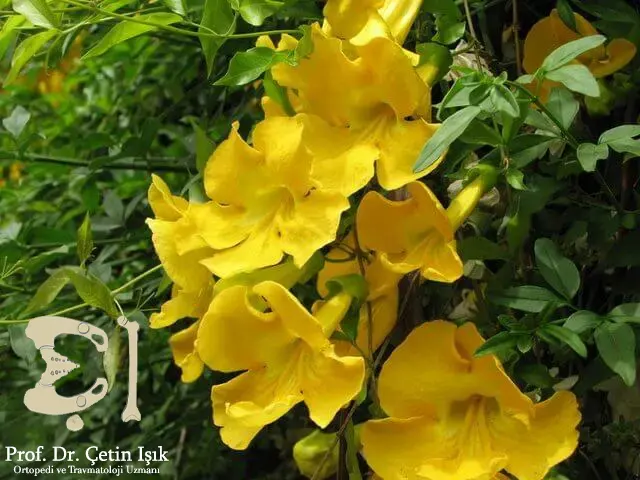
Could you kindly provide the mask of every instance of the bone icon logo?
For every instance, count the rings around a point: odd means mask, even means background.
[[[86,392],[70,397],[61,396],[56,391],[54,385],[57,380],[80,366],[54,350],[55,338],[60,335],[69,334],[85,337],[93,343],[97,352],[104,353],[108,350],[108,337],[103,330],[88,323],[58,316],[44,316],[31,319],[28,324],[25,333],[35,344],[46,364],[46,369],[35,386],[27,391],[24,396],[24,405],[32,412],[48,415],[71,415],[65,423],[69,430],[76,431],[81,430],[84,424],[78,413],[89,408],[104,398],[108,391],[108,383],[105,377],[98,378]],[[137,405],[137,353],[139,325],[122,317],[118,318],[118,324],[128,332],[129,362],[128,397],[121,417],[123,422],[142,420]]]

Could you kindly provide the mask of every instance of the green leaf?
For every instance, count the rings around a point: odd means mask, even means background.
[[[524,134],[514,137],[508,146],[510,154],[515,167],[519,169],[523,168],[535,160],[541,158],[548,150],[550,143],[554,141],[554,138],[546,135],[528,134]]]
[[[460,137],[460,141],[474,145],[483,145],[498,146],[502,144],[502,136],[493,128],[478,119],[474,119],[464,132]]]
[[[163,0],[163,1],[168,8],[175,13],[183,17],[186,15],[186,7],[183,0]]]
[[[573,30],[577,32],[577,28],[575,16],[567,0],[558,0],[556,7],[560,18],[566,26]]]
[[[87,213],[82,223],[77,232],[77,254],[82,267],[90,256],[93,249],[93,241],[91,229],[91,224],[89,214]]]
[[[181,17],[175,13],[159,12],[158,13],[142,14],[135,17],[138,20],[149,22],[158,26],[135,23],[128,21],[123,21],[117,24],[108,31],[83,57],[85,59],[96,57],[103,54],[114,46],[131,39],[146,33],[157,30],[159,26],[166,26],[181,21]]]
[[[540,364],[528,364],[517,367],[516,372],[518,378],[522,378],[527,384],[540,388],[551,388],[557,381],[551,376],[547,367]]]
[[[433,39],[433,40],[446,45],[452,44],[464,36],[466,29],[466,22],[462,21],[459,21],[457,16],[445,15],[437,15],[435,23],[437,32]]]
[[[453,62],[453,57],[450,50],[442,45],[433,42],[429,43],[424,43],[416,45],[416,51],[420,57],[418,65],[421,69],[421,77],[430,85],[434,85],[441,80],[448,72]]]
[[[561,46],[548,55],[543,62],[541,69],[548,71],[554,70],[563,66],[570,62],[582,54],[605,43],[606,38],[601,35],[594,35],[592,36],[583,37],[577,40],[566,43]]]
[[[15,107],[10,115],[2,120],[2,124],[7,131],[9,131],[14,138],[18,139],[23,131],[26,125],[29,121],[31,117],[31,113],[21,106],[19,105]]]
[[[443,122],[435,133],[426,143],[423,147],[413,169],[416,172],[426,169],[434,163],[444,154],[447,149],[465,130],[469,125],[473,119],[477,117],[482,110],[476,106],[469,106],[455,113],[449,117]]]
[[[508,253],[497,244],[485,238],[485,237],[478,236],[476,237],[467,237],[457,242],[457,249],[459,254],[463,261],[474,260],[484,260],[499,259],[504,260],[508,258]]]
[[[535,313],[541,312],[549,302],[555,302],[559,304],[564,304],[565,302],[550,291],[542,287],[530,285],[511,287],[495,293],[491,293],[488,297],[492,303],[518,310]]]
[[[210,36],[212,30],[215,34],[222,35],[228,35],[233,33],[236,27],[235,16],[230,4],[228,0],[206,0],[203,15],[198,32],[200,33],[200,40],[207,67],[207,76],[211,75],[215,62],[215,58],[219,49],[226,40],[226,37],[218,37]]]
[[[120,326],[114,328],[109,337],[107,350],[104,354],[103,359],[103,366],[108,384],[108,393],[112,390],[115,384],[117,373],[119,368],[121,343]]]
[[[608,130],[602,133],[598,140],[598,144],[607,144],[611,142],[615,142],[632,138],[640,135],[640,125],[621,125],[614,128]]]
[[[35,360],[37,352],[34,342],[26,336],[25,330],[27,326],[26,324],[15,324],[8,327],[11,348],[16,355],[30,363]]]
[[[110,190],[106,192],[103,201],[103,206],[106,215],[118,223],[116,224],[121,224],[124,219],[124,204],[115,191]]]
[[[568,329],[578,334],[593,330],[603,322],[600,316],[593,312],[584,310],[579,310],[581,311],[574,312],[565,322],[563,326]]]
[[[425,11],[434,14],[440,14],[450,16],[456,18],[460,17],[460,12],[454,0],[424,0],[422,7]]]
[[[535,243],[534,249],[535,253],[536,263],[541,274],[548,284],[569,301],[574,297],[580,286],[580,277],[578,269],[572,261],[563,256],[559,249],[550,239],[544,238],[540,238]]]
[[[587,358],[587,349],[585,344],[576,333],[569,329],[553,324],[548,324],[543,326],[536,331],[537,335],[544,340],[546,340],[550,337],[568,346],[583,358]]]
[[[24,313],[28,314],[32,312],[40,310],[49,305],[53,301],[68,282],[69,278],[64,270],[56,270],[38,288],[35,294],[31,299]]]
[[[628,153],[635,157],[640,156],[640,140],[636,140],[629,138],[612,141],[610,141],[607,143],[610,148],[619,153]]]
[[[196,166],[199,173],[203,175],[207,161],[215,149],[215,142],[209,138],[206,131],[199,126],[195,121],[192,121],[192,126],[194,130],[195,139],[196,161]]]
[[[302,59],[307,57],[313,53],[313,29],[308,25],[302,25],[297,29],[302,32],[302,36],[299,40],[294,51],[294,62],[297,63]]]
[[[624,268],[640,266],[640,250],[638,247],[640,240],[640,229],[636,229],[629,232],[615,241],[607,253],[604,259],[604,265],[612,267],[622,267]]]
[[[514,348],[518,342],[519,336],[511,333],[512,332],[501,332],[487,339],[475,352],[473,356],[478,357],[490,354],[493,354]]]
[[[612,309],[606,316],[606,317],[615,322],[628,323],[640,323],[640,303],[625,303],[627,304],[622,304]]]
[[[489,98],[496,110],[512,118],[518,117],[520,113],[520,108],[515,96],[508,88],[503,85],[496,84],[490,89]]]
[[[569,129],[573,123],[578,113],[580,106],[574,95],[566,88],[559,86],[552,89],[552,90],[547,103],[547,107],[552,114],[557,118],[565,129]],[[551,123],[551,132],[558,132],[558,128],[555,124]],[[543,125],[541,129],[546,129]],[[535,112],[539,114],[541,112]]]
[[[635,336],[633,329],[625,323],[616,323],[606,322],[599,326],[595,331],[594,337],[597,348],[600,355],[608,367],[622,378],[626,385],[631,386],[634,384],[636,379]]]
[[[528,190],[524,182],[524,174],[522,171],[515,168],[509,168],[506,172],[506,179],[508,184],[513,188],[517,190]]]
[[[253,81],[274,65],[280,62],[292,60],[292,52],[288,51],[279,51],[266,47],[255,47],[245,52],[239,52],[234,55],[230,62],[228,70],[222,78],[216,81],[214,85],[222,85],[226,86],[243,85]]]
[[[593,97],[598,97],[600,94],[600,88],[594,76],[586,66],[582,65],[568,65],[549,72],[544,77],[549,80],[559,82],[572,91]]]
[[[345,317],[341,323],[341,330],[351,341],[355,341],[357,336],[360,308],[365,303],[369,293],[367,281],[360,274],[350,274],[333,278],[325,283],[328,291],[327,299],[344,292],[351,296],[353,300]]]
[[[21,15],[11,15],[4,23],[0,31],[0,59],[3,59],[9,47],[13,44],[13,41],[17,36],[19,32],[17,29],[27,20]]]
[[[584,143],[579,145],[577,152],[577,157],[584,171],[591,172],[595,171],[598,160],[606,159],[609,155],[609,149],[606,144],[602,144],[598,145],[590,143]]]
[[[49,7],[45,0],[13,0],[12,2],[13,10],[23,15],[33,24],[48,29],[52,29],[57,27],[59,23],[57,18]]]
[[[108,287],[95,276],[76,267],[65,267],[64,271],[73,285],[77,293],[83,301],[87,304],[105,311],[109,316],[115,319],[119,314],[114,300]]]
[[[21,70],[32,57],[50,40],[60,33],[55,30],[47,30],[31,36],[22,41],[15,49],[11,63],[11,68],[2,85],[6,86],[14,82]]]
[[[232,8],[240,13],[241,17],[249,24],[255,26],[260,26],[264,23],[265,19],[271,16],[279,10],[284,4],[284,2],[272,0],[233,0],[231,3]]]
[[[271,71],[269,69],[265,74],[263,80],[263,87],[266,95],[278,104],[284,111],[287,115],[291,116],[296,115],[288,97],[286,88],[282,87],[273,79]]]

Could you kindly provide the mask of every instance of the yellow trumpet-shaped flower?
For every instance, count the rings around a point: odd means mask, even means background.
[[[370,304],[372,329],[371,342],[374,351],[379,347],[397,322],[398,298],[398,283],[402,275],[386,267],[377,255],[371,255],[370,261],[363,260],[365,273],[365,279],[369,288],[369,294],[367,300]],[[334,262],[327,260],[323,269],[318,273],[317,288],[321,296],[327,296],[326,282],[336,277],[352,274],[361,274],[360,267],[357,258],[346,261],[338,261]],[[362,352],[369,353],[369,327],[368,308],[366,304],[360,308],[356,344]],[[348,342],[338,341],[336,345],[336,351],[341,354],[347,354],[357,355],[358,351]],[[346,256],[345,252],[338,248],[334,248],[327,255],[328,259],[340,260]],[[342,243],[353,249],[355,244],[352,232]]]
[[[352,47],[338,39],[327,36],[317,24],[312,26],[313,52],[296,66],[277,64],[272,71],[275,80],[295,94],[295,109],[304,125],[304,140],[314,159],[314,174],[322,184],[339,189],[343,194],[348,195],[363,187],[373,176],[375,162],[378,182],[386,189],[395,189],[430,172],[438,166],[439,160],[425,170],[418,173],[413,173],[413,166],[427,140],[434,134],[439,125],[427,123],[430,113],[430,89],[415,70],[410,59],[398,44],[386,38],[374,38],[364,45]],[[290,48],[294,40],[285,37],[277,48]]]
[[[302,140],[303,123],[297,117],[271,117],[259,123],[253,133],[253,146],[249,146],[239,135],[235,124],[229,138],[218,147],[207,163],[204,178],[206,192],[218,209],[212,213],[203,210],[197,222],[202,227],[201,238],[216,251],[201,263],[222,279],[235,274],[279,263],[285,253],[292,256],[296,265],[301,266],[321,247],[331,242],[335,237],[341,214],[349,205],[346,197],[317,178],[311,155]]]
[[[533,26],[525,38],[523,64],[524,69],[532,75],[542,64],[544,60],[552,51],[565,44],[583,37],[594,35],[599,33],[585,18],[578,14],[574,13],[577,32],[573,30],[564,24],[555,8],[549,16],[542,19]],[[577,57],[576,61],[584,65],[598,78],[609,75],[625,67],[633,58],[636,54],[636,46],[628,40],[623,38],[615,38],[605,46],[599,46]],[[551,88],[559,84],[546,80],[540,85],[535,87],[539,89],[541,98],[546,98]]]
[[[495,356],[474,357],[474,352],[485,342],[471,323],[459,327],[446,321],[433,321],[417,327],[391,355],[384,365],[379,378],[378,393],[381,405],[390,418],[367,421],[362,429],[363,454],[371,468],[385,480],[473,480],[501,478],[498,472],[504,469],[520,480],[542,480],[552,467],[570,456],[577,446],[578,436],[576,429],[580,416],[575,395],[566,391],[558,392],[546,401],[536,404],[519,390],[506,374]]]
[[[213,418],[214,424],[221,427],[221,436],[224,443],[235,449],[245,449],[259,431],[285,414],[296,404],[303,402],[308,406],[311,420],[324,429],[339,410],[359,393],[365,376],[364,360],[360,357],[337,355],[329,338],[349,308],[351,298],[343,293],[334,296],[312,315],[280,284],[268,280],[253,287],[234,286],[221,291],[213,300],[199,327],[196,344],[199,355],[210,368],[224,372],[246,371],[228,382],[212,387]],[[254,308],[248,298],[249,293],[259,295],[269,307],[268,311],[262,312]]]
[[[411,199],[400,201],[389,201],[377,192],[368,192],[359,206],[357,216],[357,226],[363,247],[377,251],[383,263],[392,270],[401,273],[419,270],[424,278],[431,280],[450,283],[458,279],[462,274],[462,263],[456,251],[454,232],[475,207],[477,203],[488,187],[487,180],[481,175],[463,190],[446,210],[427,186],[419,182],[412,182],[406,187]]]
[[[387,37],[402,45],[418,13],[423,0],[328,0],[324,10],[326,19],[324,30],[337,37],[347,40],[356,45],[362,45],[376,37]]]
[[[201,321],[196,321],[190,326],[172,335],[169,340],[169,344],[171,349],[174,362],[182,371],[181,380],[185,383],[189,383],[198,379],[202,373],[205,366],[196,349],[197,332]]]
[[[24,163],[20,162],[14,162],[10,164],[9,169],[9,180],[15,182],[19,181],[22,177],[23,175],[22,173],[24,169]]]

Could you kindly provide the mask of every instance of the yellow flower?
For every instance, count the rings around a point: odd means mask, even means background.
[[[338,410],[359,394],[365,375],[364,360],[360,357],[349,356],[339,357],[328,339],[344,316],[350,304],[351,298],[344,293],[334,296],[312,315],[283,286],[267,280],[250,289],[244,286],[232,286],[220,292],[213,300],[199,327],[196,345],[201,359],[212,369],[224,372],[246,371],[226,383],[214,386],[212,390],[213,416],[214,424],[221,427],[221,436],[224,443],[235,449],[244,449],[262,428],[280,418],[299,402],[304,402],[308,407],[311,420],[322,428],[328,426]],[[271,310],[264,313],[254,308],[248,298],[249,292],[261,296]]]
[[[16,182],[19,181],[22,177],[22,172],[24,168],[24,164],[21,162],[14,162],[10,164],[9,169],[9,180]]]
[[[371,255],[370,261],[364,261],[365,279],[369,288],[369,294],[367,300],[370,304],[372,316],[372,346],[374,351],[379,347],[397,322],[398,298],[398,283],[402,275],[387,268],[377,255]],[[345,275],[361,273],[358,261],[354,259],[347,261],[332,262],[327,260],[324,267],[318,274],[317,285],[318,292],[324,297],[329,293],[325,283],[333,278]],[[367,305],[363,305],[360,310],[356,343],[362,352],[369,353],[369,322]],[[336,345],[336,351],[340,354],[358,355],[358,351],[349,343],[345,341],[338,341]],[[327,259],[343,260],[347,254],[339,248],[334,248],[327,255]],[[354,247],[353,232],[341,243],[353,249]]]
[[[301,266],[321,247],[331,242],[335,237],[341,214],[349,205],[345,196],[318,180],[310,154],[302,140],[303,124],[295,117],[271,117],[259,123],[253,133],[253,146],[249,146],[238,134],[236,123],[228,139],[219,146],[208,161],[204,176],[205,190],[219,210],[212,212],[203,212],[196,223],[202,226],[201,236],[214,251],[203,263],[216,275],[223,278],[236,274],[279,263],[285,253],[292,256],[296,265]],[[226,244],[226,248],[219,248],[222,243]]]
[[[433,321],[417,327],[390,356],[380,373],[378,393],[381,405],[390,418],[365,422],[361,434],[364,457],[375,472],[386,480],[416,479],[443,480],[476,480],[494,478],[502,468],[521,480],[542,480],[552,467],[570,456],[577,446],[578,436],[576,429],[580,416],[575,396],[568,391],[558,392],[546,401],[536,404],[519,390],[506,374],[495,357],[488,355],[477,358],[473,354],[484,341],[471,322],[458,328],[455,324],[443,321]]]
[[[281,85],[295,92],[295,107],[304,126],[304,140],[314,158],[314,174],[323,185],[339,189],[346,196],[363,187],[372,177],[376,163],[378,183],[388,190],[399,188],[409,182],[427,174],[438,166],[439,160],[425,170],[418,173],[413,173],[413,166],[424,144],[435,132],[438,126],[427,122],[430,115],[430,89],[415,70],[410,59],[399,45],[386,38],[374,38],[363,46],[351,46],[336,38],[328,37],[316,24],[312,26],[313,52],[295,67],[281,63],[272,68],[273,78]],[[284,37],[278,48],[290,48],[294,40]]]
[[[406,187],[411,199],[400,201],[389,201],[377,192],[368,192],[359,205],[357,216],[357,226],[362,245],[379,253],[382,263],[390,269],[400,273],[406,273],[419,269],[422,276],[430,280],[452,283],[462,275],[462,263],[456,251],[454,232],[472,211],[487,188],[489,180],[481,176],[461,191],[446,211],[427,186],[419,182],[412,182]]]
[[[158,177],[153,175],[148,194],[149,203],[156,217],[155,219],[147,219],[147,223],[152,231],[152,240],[156,251],[165,271],[171,280],[180,287],[176,293],[185,292],[199,292],[204,289],[208,288],[213,279],[211,273],[199,262],[212,254],[212,251],[200,236],[196,223],[190,218],[190,210],[201,207],[189,203],[185,199],[172,195],[167,185]]]
[[[202,373],[204,368],[204,364],[197,351],[195,344],[200,321],[196,321],[190,326],[172,335],[169,340],[169,344],[171,349],[174,362],[182,371],[181,381],[185,383],[189,383],[198,379]]]
[[[542,64],[545,58],[554,50],[567,43],[586,36],[596,35],[600,33],[582,16],[574,13],[576,24],[577,32],[566,26],[555,8],[550,15],[537,22],[531,29],[525,38],[523,63],[524,69],[532,75]],[[636,46],[631,42],[622,38],[615,38],[605,46],[597,47],[579,56],[576,61],[584,65],[598,78],[609,75],[623,68],[632,60],[636,53]],[[545,80],[539,87],[537,83],[532,87],[540,90],[540,97],[544,99],[548,97],[551,88],[559,84]]]
[[[343,39],[350,40],[351,43],[361,45],[376,37],[385,37],[393,39],[399,44],[403,43],[419,11],[423,0],[328,0],[324,10],[326,21],[323,29],[332,35]]]

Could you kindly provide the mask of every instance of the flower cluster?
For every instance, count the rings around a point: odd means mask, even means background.
[[[156,217],[148,221],[156,251],[173,286],[172,296],[151,319],[152,328],[164,328],[187,316],[197,321],[171,337],[172,352],[186,382],[196,381],[205,367],[239,375],[212,388],[213,420],[228,447],[244,450],[263,427],[277,420],[302,401],[308,409],[310,419],[321,428],[327,427],[339,411],[356,398],[375,371],[373,356],[396,324],[399,306],[398,282],[406,274],[425,280],[452,283],[462,276],[462,262],[456,250],[455,233],[495,181],[494,174],[481,171],[446,208],[420,179],[439,166],[442,157],[417,173],[412,169],[423,147],[439,128],[431,122],[430,81],[417,55],[401,46],[421,6],[421,0],[327,1],[324,25],[310,25],[312,52],[294,64],[280,63],[271,68],[272,78],[287,91],[288,109],[266,96],[262,102],[266,118],[254,126],[250,142],[241,137],[238,123],[208,161],[203,175],[207,202],[195,203],[173,195],[162,180],[154,176],[148,199]],[[523,480],[541,480],[551,467],[569,456],[576,447],[579,416],[575,396],[564,391],[537,405],[517,389],[494,356],[473,357],[483,340],[472,323],[460,327],[445,321],[430,321],[415,329],[384,364],[377,382],[380,405],[388,417],[369,420],[361,427],[362,453],[377,476],[386,479],[464,480],[502,478],[503,469]],[[288,290],[317,273],[318,299],[309,309]],[[367,288],[363,299],[332,280],[358,276]],[[291,51],[299,41],[285,34],[277,43],[261,37],[259,46]],[[350,197],[355,206],[347,235],[338,235],[342,215],[350,209]],[[357,318],[357,332],[350,338],[341,323],[352,314]],[[324,268],[318,269],[319,251],[325,254]],[[376,192],[377,184],[390,194]]]

